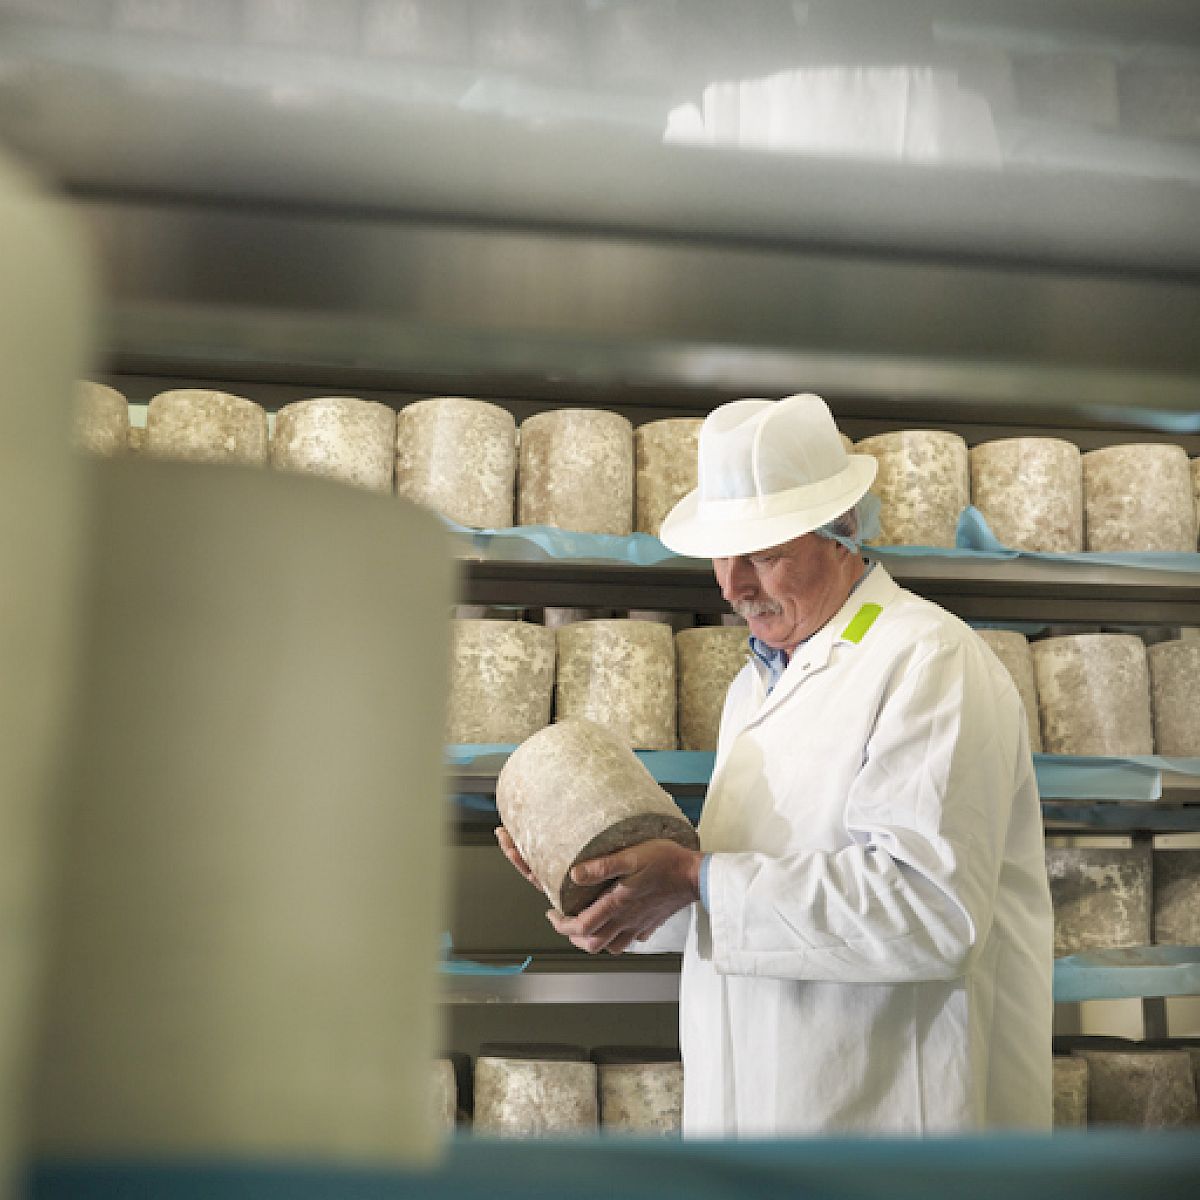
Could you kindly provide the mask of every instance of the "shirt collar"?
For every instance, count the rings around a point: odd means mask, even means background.
[[[762,666],[765,672],[765,681],[768,695],[782,676],[788,663],[787,655],[783,650],[771,647],[754,635],[750,635],[749,642],[751,652]]]

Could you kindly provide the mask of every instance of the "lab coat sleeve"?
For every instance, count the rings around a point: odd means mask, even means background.
[[[866,748],[866,761],[849,789],[844,821],[850,844],[836,851],[797,852],[782,857],[738,852],[714,854],[710,871],[709,947],[714,967],[721,973],[849,983],[896,983],[961,977],[990,927],[1020,754],[1029,755],[1015,691],[998,684],[982,655],[961,640],[914,652],[909,666],[898,668],[883,692]]]
[[[632,953],[683,953],[691,922],[694,905],[687,905],[665,921],[645,942],[636,942],[629,948]]]

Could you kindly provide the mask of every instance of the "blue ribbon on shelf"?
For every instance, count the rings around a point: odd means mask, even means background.
[[[1200,778],[1200,757],[1176,757],[1153,755],[1111,758],[1033,754],[1040,795],[1048,799],[1156,801],[1162,796],[1162,772]]]
[[[1200,778],[1200,758],[1141,756],[1125,758],[1084,757],[1037,754],[1033,756],[1041,796],[1047,799],[1102,800],[1152,802],[1162,797],[1161,774],[1165,771]],[[658,783],[665,785],[706,785],[713,771],[715,756],[712,752],[684,751],[640,751],[636,753]],[[456,745],[446,747],[447,762],[460,767],[473,766],[485,771],[498,770],[515,746],[502,744]],[[456,798],[462,807],[481,813],[496,814],[491,797],[462,795]],[[682,797],[679,804],[694,822],[699,820],[700,800]]]
[[[467,812],[498,819],[499,815],[495,801],[492,797],[479,794],[459,793],[452,797],[453,803],[463,810]],[[693,797],[676,797],[675,802],[690,822],[694,825],[698,825],[702,812],[703,802],[701,798]]]
[[[1113,405],[1097,405],[1080,406],[1079,411],[1102,424],[1128,425],[1133,429],[1149,429],[1176,435],[1200,434],[1200,411],[1175,411],[1135,408]]]
[[[1088,952],[1058,959],[1054,963],[1054,999],[1062,1003],[1102,999],[1130,999],[1151,996],[1192,995],[1200,994],[1200,947],[1162,945],[1125,949]]]
[[[513,976],[523,973],[532,963],[532,956],[526,957],[523,962],[505,965],[483,964],[473,960],[450,957],[453,953],[453,943],[451,935],[447,930],[442,933],[442,955],[439,967],[439,974],[462,976]]]
[[[626,536],[582,533],[537,525],[492,529],[466,527],[442,517],[448,528],[479,554],[486,555],[498,543],[506,549],[505,557],[547,560],[604,562],[642,566],[701,561],[676,555],[653,536],[639,532]],[[968,505],[959,516],[954,548],[923,546],[865,546],[870,555],[883,560],[892,559],[943,557],[948,559],[1008,561],[1024,557],[1054,563],[1072,563],[1200,574],[1200,552],[1105,552],[1049,553],[1018,550],[1000,543],[977,508]]]
[[[474,767],[486,772],[498,771],[508,757],[516,748],[516,744],[467,743],[445,745],[444,752],[446,762],[450,765],[458,767]]]
[[[977,554],[989,554],[1007,557],[1024,557],[1051,562],[1067,562],[1091,565],[1104,565],[1194,573],[1200,573],[1200,552],[1103,552],[1093,551],[1052,553],[1015,550],[1002,544],[989,527],[983,515],[974,506],[967,506],[960,515],[956,532],[956,547]]]
[[[635,533],[625,536],[576,532],[543,525],[516,526],[508,528],[475,528],[463,526],[443,517],[445,523],[452,532],[470,543],[471,549],[485,555],[498,542],[517,558],[608,562],[639,566],[652,566],[681,558],[655,537],[644,533]]]
[[[954,548],[911,545],[891,546],[867,546],[866,550],[873,556],[883,560],[930,557],[974,561],[986,560],[1010,561],[1026,558],[1052,563],[1070,563],[1094,566],[1115,566],[1125,568],[1200,574],[1200,552],[1108,552],[1088,551],[1055,553],[1020,550],[1003,544],[990,529],[983,515],[974,506],[968,506],[959,514]]]
[[[1142,802],[1156,802],[1162,795],[1161,770],[1156,766],[1138,761],[1034,754],[1033,758],[1040,796],[1044,799],[1115,800]]]

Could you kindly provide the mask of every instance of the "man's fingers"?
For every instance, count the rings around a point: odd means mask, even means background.
[[[615,955],[623,954],[635,940],[633,932],[625,932],[614,939],[604,948],[608,954]]]
[[[527,881],[536,886],[540,885],[508,832],[503,826],[498,826],[495,831],[496,837],[502,851],[510,862],[522,875]]]
[[[615,880],[580,913],[568,917],[554,910],[546,914],[556,931],[580,948],[593,954],[605,949],[619,954],[635,940],[648,938],[668,917],[692,901],[690,877],[680,863],[693,853],[672,842],[654,840],[633,848],[577,865],[573,872],[575,880]]]
[[[606,950],[612,953],[619,953],[626,949],[632,938],[632,932],[615,923],[604,924],[591,933],[568,932],[571,926],[570,919],[563,918],[552,909],[547,915],[557,930],[567,936],[573,945],[590,954],[596,954]]]
[[[603,856],[577,864],[571,869],[571,877],[574,882],[581,885],[595,884],[620,878],[633,872],[637,866],[636,861],[629,851],[621,851],[610,855]]]
[[[616,889],[610,889],[599,896],[586,908],[574,916],[566,917],[553,910],[547,914],[557,931],[567,937],[589,937],[594,935],[611,922],[620,911],[622,898]]]

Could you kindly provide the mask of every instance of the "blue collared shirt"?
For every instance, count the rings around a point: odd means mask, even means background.
[[[768,696],[781,678],[788,664],[789,659],[786,651],[772,647],[753,635],[749,636],[749,644],[751,652],[768,672],[766,678],[767,692]]]
[[[787,667],[789,659],[786,651],[771,647],[755,636],[750,635],[749,642],[751,652],[766,669],[766,690],[768,696],[778,683]],[[711,854],[705,854],[702,859],[699,876],[700,902],[705,911],[709,911],[708,877],[711,858]],[[852,595],[866,579],[874,568],[873,562],[854,585],[848,595]],[[804,644],[805,639],[796,646]]]

